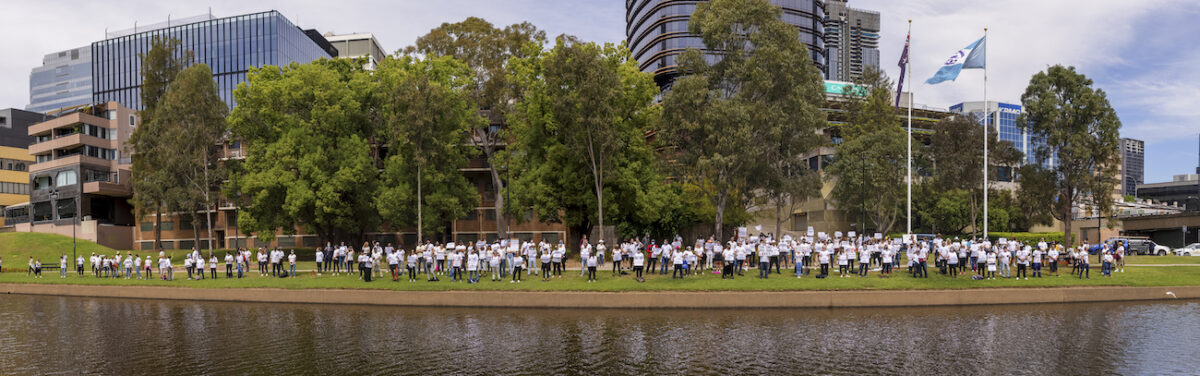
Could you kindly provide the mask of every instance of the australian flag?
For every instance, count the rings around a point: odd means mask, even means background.
[[[900,75],[898,83],[896,102],[895,107],[899,107],[904,82],[909,58],[909,40],[911,36],[910,34],[906,36],[905,46],[903,50],[898,64],[900,68]]]

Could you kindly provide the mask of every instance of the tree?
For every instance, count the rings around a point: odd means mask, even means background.
[[[374,81],[362,68],[362,61],[337,59],[277,67],[250,68],[246,82],[235,89],[234,96],[238,104],[228,121],[234,138],[243,139],[248,153],[238,180],[247,204],[239,213],[239,230],[246,234],[257,232],[259,238],[269,240],[277,229],[293,235],[298,227],[327,240],[339,235],[355,234],[361,237],[365,229],[376,229],[380,221],[375,207],[378,170],[373,160],[370,139],[373,135],[372,112],[376,107]]]
[[[981,124],[981,120],[970,115],[953,117],[938,123],[931,139],[928,155],[934,168],[934,178],[935,194],[955,190],[962,190],[966,192],[969,220],[965,224],[973,224],[972,233],[977,233],[982,222],[978,214],[982,207],[983,185],[983,149],[980,145],[985,129]],[[1023,157],[1020,151],[1013,147],[1011,142],[1000,140],[992,122],[989,122],[987,143],[990,168],[988,175],[989,184],[999,180],[999,172],[994,166],[1006,166],[1011,168],[1019,163]],[[956,229],[960,233],[965,227]]]
[[[869,68],[863,78],[854,85],[848,86],[842,97],[846,109],[847,123],[838,129],[844,141],[835,147],[837,158],[827,168],[829,180],[836,181],[831,194],[840,208],[850,219],[857,203],[863,225],[861,231],[866,233],[868,220],[875,225],[877,232],[888,233],[901,215],[901,211],[906,199],[906,135],[891,101],[892,84],[882,72]]]
[[[467,64],[472,74],[467,94],[479,109],[486,113],[489,121],[474,123],[471,132],[471,141],[480,149],[487,164],[493,186],[497,229],[500,238],[507,238],[507,218],[504,214],[506,205],[507,178],[502,178],[499,162],[496,157],[506,138],[504,119],[519,95],[509,80],[508,59],[526,57],[524,45],[531,43],[544,43],[546,34],[529,23],[514,24],[501,29],[480,18],[470,17],[458,23],[444,23],[418,39],[414,46],[406,47],[405,52],[441,56],[450,56]],[[505,162],[504,169],[509,167]]]
[[[382,216],[392,224],[405,224],[415,222],[419,244],[428,228],[440,231],[445,227],[426,227],[424,220],[426,210],[441,224],[463,217],[477,206],[479,197],[474,187],[459,170],[466,165],[474,150],[468,146],[470,131],[485,122],[466,93],[472,75],[466,65],[450,57],[431,57],[421,60],[406,56],[396,59],[388,58],[381,62],[379,72],[384,123],[380,138],[389,146],[384,169],[384,182],[376,203]]]
[[[145,217],[152,209],[155,215],[154,238],[154,249],[161,248],[161,218],[168,194],[167,187],[174,186],[172,171],[167,165],[174,154],[170,147],[164,143],[164,126],[154,118],[159,101],[166,93],[172,81],[192,59],[192,51],[179,51],[180,41],[176,39],[156,36],[151,39],[151,48],[144,54],[140,54],[142,83],[140,88],[141,122],[131,135],[127,144],[128,151],[132,156],[132,168],[135,172],[132,176],[133,203],[137,217]]]
[[[823,100],[820,75],[810,61],[808,48],[799,41],[794,27],[781,20],[781,9],[764,0],[715,0],[698,4],[689,24],[689,31],[702,39],[709,53],[721,56],[719,60],[710,64],[701,50],[689,49],[679,56],[679,71],[685,73],[665,96],[663,104],[664,139],[674,147],[669,151],[678,175],[686,182],[702,188],[715,207],[714,234],[721,239],[725,213],[732,197],[741,197],[740,207],[745,208],[759,193],[770,192],[779,196],[807,196],[815,184],[794,186],[785,182],[785,176],[796,173],[794,158],[814,145],[817,127],[822,126],[823,116],[818,109]],[[784,160],[772,166],[772,158]]]
[[[1031,169],[1042,184],[1032,185],[1028,188],[1045,193],[1053,192],[1053,200],[1042,203],[1049,208],[1053,202],[1052,215],[1061,221],[1064,234],[1070,235],[1073,209],[1080,200],[1087,200],[1092,206],[1101,208],[1101,213],[1111,212],[1114,199],[1111,193],[1118,182],[1117,173],[1120,164],[1119,139],[1120,120],[1108,101],[1103,90],[1092,87],[1093,81],[1071,67],[1056,65],[1033,76],[1021,99],[1025,112],[1018,117],[1018,125],[1046,141],[1034,153],[1040,165],[1054,159],[1053,167],[1036,166]],[[1069,245],[1073,242],[1069,235],[1064,239]],[[1050,174],[1037,170],[1049,170]]]
[[[600,225],[602,241],[606,219],[634,214],[647,202],[639,199],[648,185],[661,184],[661,180],[647,180],[661,177],[654,170],[654,158],[645,135],[659,115],[652,102],[657,89],[649,74],[640,71],[624,45],[585,43],[569,37],[561,37],[551,50],[513,61],[514,81],[522,88],[524,95],[510,118],[513,146],[508,155],[513,158],[520,201],[536,208],[541,220],[563,222],[577,234],[589,233],[594,223]],[[607,198],[623,204],[606,210]]]
[[[188,208],[194,225],[200,224],[198,212],[202,210],[205,214],[205,222],[208,232],[210,257],[213,249],[213,238],[211,212],[216,195],[225,176],[223,166],[219,161],[222,144],[227,133],[225,119],[229,108],[219,97],[211,71],[207,65],[201,63],[187,68],[180,72],[156,107],[154,118],[162,133],[161,148],[173,150],[168,160],[167,173],[176,177],[169,181],[175,185],[165,187],[178,193],[170,196],[174,203],[171,207]],[[193,225],[196,245],[200,244],[198,227]]]

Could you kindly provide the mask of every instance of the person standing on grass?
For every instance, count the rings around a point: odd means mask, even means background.
[[[589,255],[588,259],[585,259],[583,263],[586,267],[585,267],[587,278],[588,283],[596,282],[596,269],[599,263],[597,256],[593,255]]]
[[[33,265],[32,265],[35,278],[42,278],[42,264],[39,259],[38,259],[34,261]]]
[[[859,250],[859,254],[858,277],[866,277],[869,266],[871,244],[866,244],[861,246]]]
[[[1030,253],[1030,260],[1032,272],[1031,274],[1036,278],[1041,278],[1042,274],[1041,272],[1043,261],[1043,252],[1039,249],[1033,249]]]
[[[518,253],[513,256],[513,275],[511,283],[515,282],[520,283],[522,279],[521,273],[525,266],[525,260],[521,254]]]
[[[288,277],[293,278],[296,276],[296,265],[297,257],[294,250],[290,250],[288,257],[288,261],[289,271]],[[214,270],[215,273],[215,267]]]
[[[1027,270],[1031,260],[1031,247],[1025,246],[1017,252],[1016,258],[1017,266],[1017,270],[1016,279],[1021,279],[1023,278],[1028,279]]]
[[[550,252],[551,255],[552,271],[554,277],[558,277],[560,278],[565,267],[564,262],[564,253],[560,248],[556,247],[553,251]],[[549,251],[549,245],[544,243],[547,248]]]
[[[233,266],[234,258],[232,254],[227,251],[224,258],[225,264],[226,278],[233,278]]]
[[[386,262],[387,260],[389,270],[391,274],[393,282],[398,282],[399,276],[399,264],[400,262],[399,257],[399,252],[389,252],[386,257]]]
[[[588,258],[592,256],[592,250],[591,246],[585,243],[581,246],[580,250],[580,254],[581,266],[587,264]],[[581,268],[581,276],[586,274],[587,272],[586,268]]]
[[[998,271],[1001,277],[1006,279],[1011,278],[1010,271],[1010,264],[1012,260],[1012,254],[1009,247],[1001,248],[997,256],[998,260],[997,261]]]
[[[959,258],[956,249],[953,247],[948,247],[947,252],[947,258],[945,262],[947,264],[947,268],[949,275],[953,278],[957,278],[958,272],[958,264]]]
[[[1118,244],[1116,251],[1112,255],[1114,259],[1114,267],[1117,268],[1117,272],[1122,272],[1125,264],[1124,259],[1126,249],[1123,242]],[[1111,278],[1111,269],[1109,275]]]
[[[645,255],[639,250],[635,249],[632,255],[633,271],[634,269],[636,281],[643,281],[643,274],[642,276],[644,261],[645,263]]]
[[[194,265],[198,276],[197,280],[205,280],[205,260],[198,255],[194,255],[195,261]]]
[[[886,277],[890,277],[892,270],[892,264],[894,251],[891,246],[884,246],[880,253],[880,258],[882,267],[881,272],[881,276]]]
[[[67,268],[68,259],[64,252],[60,258],[60,279],[64,279],[66,278]]]
[[[1079,279],[1087,278],[1090,279],[1090,275],[1089,254],[1086,242],[1079,250],[1076,254],[1076,258],[1078,259],[1079,269]]]
[[[324,254],[323,249],[319,247],[315,249],[314,254],[315,259],[316,271],[317,275],[320,276],[324,270],[323,261],[324,263]]]
[[[677,275],[681,278],[683,277],[683,265],[684,259],[683,254],[681,250],[676,250],[672,247],[673,251],[671,255],[671,259],[673,267],[672,272],[672,279],[675,279]]]
[[[188,275],[188,280],[193,280],[194,260],[189,256],[184,256],[184,266],[187,271]]]
[[[997,268],[998,259],[996,251],[988,251],[986,258],[986,265],[987,271],[986,278],[994,280]]]
[[[765,251],[759,251],[758,254],[758,259],[759,279],[767,279],[770,271],[770,266],[771,262],[769,252]],[[769,246],[764,244],[763,247],[767,247]]]
[[[141,269],[142,271],[142,260],[139,255],[134,255],[133,260],[133,268],[136,279],[141,280],[142,276]]]
[[[1113,262],[1115,261],[1114,257],[1112,253],[1106,251],[1102,257],[1102,276],[1107,277],[1112,277]]]
[[[551,277],[551,271],[552,257],[548,249],[544,249],[540,256],[542,281],[544,282],[548,281]]]
[[[369,283],[372,281],[373,261],[370,249],[364,250],[360,256],[361,263],[363,271],[362,275],[364,282]]]
[[[419,259],[418,252],[413,252],[407,256],[406,263],[409,284],[410,283],[416,282],[417,270],[417,266]]]
[[[620,247],[614,247],[611,252],[612,270],[612,275],[617,276],[621,274],[622,266],[621,268],[622,256]],[[597,248],[597,252],[604,252],[606,248],[605,244],[603,239],[601,239]]]

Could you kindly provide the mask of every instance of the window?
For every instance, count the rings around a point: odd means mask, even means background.
[[[485,220],[493,221],[496,220],[496,210],[494,209],[486,209],[484,210],[485,214]]]
[[[457,237],[456,241],[461,244],[465,245],[478,240],[478,234],[473,234],[459,233]]]
[[[117,118],[117,111],[115,110],[111,110],[107,111],[107,118],[110,120],[116,120]]]
[[[173,231],[174,229],[174,222],[167,221],[163,221],[160,225],[162,231]]]
[[[136,119],[135,115],[129,115],[129,126],[135,126],[135,119]]]
[[[58,214],[58,219],[64,219],[75,218],[76,212],[75,198],[70,198],[66,199],[60,199],[56,201],[56,205]]]
[[[0,117],[0,126],[2,126],[8,128],[9,126],[6,117]]]
[[[277,243],[279,247],[296,247],[296,238],[293,236],[278,236],[277,239]]]
[[[34,178],[34,190],[42,190],[46,189],[51,188],[51,177],[47,175],[41,175],[43,176],[38,176]]]
[[[478,211],[473,209],[468,211],[465,217],[461,218],[461,220],[475,220],[477,219]]]
[[[153,231],[153,222],[143,222],[141,223],[140,224],[140,231],[145,232],[149,232]]]
[[[33,204],[33,221],[46,221],[51,219],[52,213],[52,207],[49,201],[39,202]]]
[[[559,233],[545,232],[541,234],[541,240],[546,242],[550,244],[556,244],[559,240]]]
[[[75,171],[69,170],[59,172],[56,177],[56,187],[63,187],[77,184],[77,176]]]

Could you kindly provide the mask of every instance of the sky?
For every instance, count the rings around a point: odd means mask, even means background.
[[[1103,90],[1122,121],[1121,135],[1146,141],[1145,182],[1169,181],[1174,174],[1193,173],[1197,166],[1200,128],[1200,72],[1193,64],[1200,61],[1200,47],[1191,41],[1200,31],[1200,2],[1190,0],[850,0],[850,6],[881,12],[881,64],[890,77],[899,77],[898,58],[903,45],[908,20],[912,20],[911,74],[916,103],[944,108],[960,102],[983,100],[982,71],[965,69],[956,81],[931,86],[922,84],[951,55],[988,32],[988,98],[1017,104],[1032,75],[1056,64],[1074,66]],[[0,34],[11,36],[0,40],[0,89],[0,108],[28,105],[28,74],[49,53],[86,45],[103,38],[105,30],[128,29],[136,22],[143,25],[211,12],[219,17],[276,9],[301,27],[336,33],[372,32],[388,52],[410,45],[416,38],[444,22],[456,22],[473,15],[501,26],[528,20],[551,36],[567,33],[589,41],[618,42],[625,40],[624,0],[340,0],[192,1],[138,0],[95,2],[43,0],[6,3],[6,21],[0,23]]]

